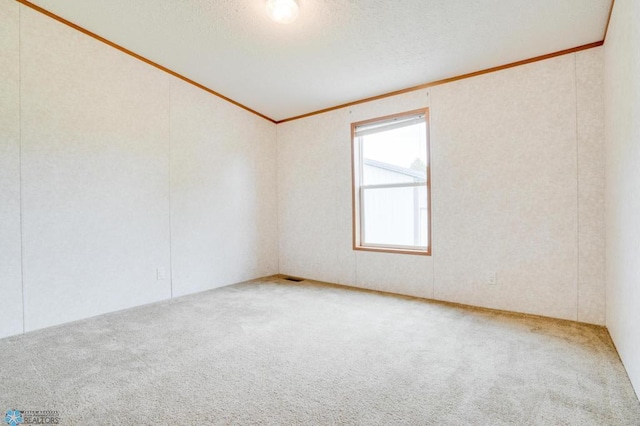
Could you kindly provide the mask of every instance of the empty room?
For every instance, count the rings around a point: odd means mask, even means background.
[[[180,0],[0,0],[0,423],[12,426],[36,424],[99,425],[640,425],[640,0]]]

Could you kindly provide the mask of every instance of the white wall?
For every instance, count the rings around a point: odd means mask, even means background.
[[[13,0],[0,0],[0,295],[3,306],[0,310],[0,338],[6,336],[23,332],[23,320],[21,276],[20,210],[20,142],[19,101],[19,46],[18,3]]]
[[[606,291],[605,278],[605,142],[604,117],[604,49],[598,48],[576,54],[577,119],[578,205],[578,317],[581,321],[603,325],[605,321]]]
[[[182,81],[174,80],[171,90],[171,209],[173,277],[173,295],[178,296],[277,273],[278,269],[276,137],[276,129],[274,124],[247,112]]]
[[[0,335],[9,335],[133,306],[279,272],[359,287],[604,324],[602,48],[594,49],[277,125],[263,120],[12,1],[0,0],[2,97],[0,101],[1,197],[0,283],[2,295],[18,302],[3,311]],[[432,108],[433,257],[352,251],[351,242],[351,191],[350,122],[426,107]],[[156,280],[156,268],[165,268],[167,279]],[[497,286],[487,283],[497,273]]]
[[[23,251],[25,306],[25,327],[27,331],[107,312],[170,298],[170,280],[156,281],[156,267],[170,268],[169,245],[169,76],[26,7],[21,7],[21,125],[23,208]]]
[[[636,391],[640,394],[640,118],[640,29],[638,25],[640,18],[640,4],[635,0],[616,0],[605,45],[606,83],[605,121],[607,146],[606,225],[607,237],[606,252],[607,272],[607,314],[606,323]]]
[[[198,89],[11,0],[0,0],[2,76],[3,94],[0,105],[2,121],[1,158],[2,235],[1,252],[2,295],[16,300],[16,307],[3,311],[0,332],[8,336],[22,331],[22,308],[25,314],[24,327],[27,331],[267,275],[277,273],[276,143],[275,125]],[[166,270],[166,279],[157,280],[157,267]],[[21,47],[17,51],[18,22]]]
[[[278,125],[278,186],[280,241],[280,273],[287,274],[341,284],[382,290],[428,298],[433,297],[433,262],[431,257],[352,251],[352,212],[350,123],[429,106],[429,97],[427,91],[417,91],[402,96],[359,105],[349,109],[342,109]]]
[[[603,199],[602,62],[602,49],[598,48],[360,105],[278,125],[280,248],[280,273],[399,293],[601,324],[604,324]],[[351,188],[350,123],[418,108],[430,106],[431,122],[433,249],[432,257],[352,251],[351,246]],[[488,285],[491,275],[497,273],[497,286]]]

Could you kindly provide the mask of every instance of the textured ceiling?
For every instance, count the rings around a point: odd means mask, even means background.
[[[602,40],[612,0],[299,0],[300,16],[296,22],[287,25],[277,24],[268,18],[263,0],[31,0],[37,5],[267,116],[279,120],[352,101],[546,54]]]

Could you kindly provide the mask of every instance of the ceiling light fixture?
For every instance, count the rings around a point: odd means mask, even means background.
[[[296,20],[298,16],[299,12],[299,8],[296,0],[267,0],[267,10],[270,17],[275,21],[279,23],[287,24],[292,22]]]

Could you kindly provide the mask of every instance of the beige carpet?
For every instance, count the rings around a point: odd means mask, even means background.
[[[145,424],[181,425],[210,424],[507,425],[640,425],[640,406],[605,329],[568,322],[479,310],[307,282],[297,284],[274,278],[236,285],[178,299],[0,340],[0,408],[3,417],[6,410],[57,410],[62,424]]]

